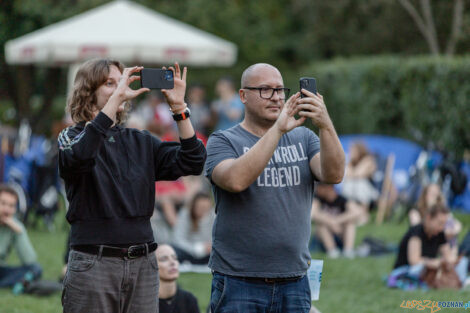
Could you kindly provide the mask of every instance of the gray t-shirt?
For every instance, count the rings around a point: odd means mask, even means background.
[[[212,184],[216,205],[217,214],[212,233],[213,245],[209,266],[212,270],[234,276],[273,278],[299,276],[305,274],[308,268],[310,259],[308,244],[311,230],[310,213],[312,202],[314,178],[308,162],[320,149],[319,138],[311,131],[304,127],[298,127],[282,136],[273,156],[261,175],[245,190],[239,193],[231,193]],[[228,130],[216,132],[210,136],[207,146],[206,176],[210,179],[215,166],[224,160],[238,158],[250,149],[260,138],[248,132],[238,124]]]

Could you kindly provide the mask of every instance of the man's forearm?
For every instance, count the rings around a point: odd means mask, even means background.
[[[320,143],[320,147],[321,155],[320,153],[321,173],[321,180],[326,183],[338,183],[342,181],[344,175],[345,165],[345,157],[343,149],[335,130],[333,124],[329,126],[324,128],[320,128],[319,133]]]
[[[250,150],[238,158],[232,161],[228,167],[222,169],[218,175],[218,180],[216,177],[216,183],[227,190],[234,192],[238,192],[242,191],[252,184],[262,172],[268,163],[277,147],[282,134],[282,133],[274,124],[265,134]]]

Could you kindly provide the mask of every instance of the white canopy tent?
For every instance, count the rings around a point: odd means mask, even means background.
[[[236,62],[237,49],[235,44],[156,12],[133,2],[120,0],[109,3],[10,41],[6,43],[5,50],[7,64],[40,64],[48,66],[67,64],[75,64],[94,57],[104,57],[119,60],[127,65],[142,64],[169,64],[177,60],[183,65],[206,66],[230,66]]]

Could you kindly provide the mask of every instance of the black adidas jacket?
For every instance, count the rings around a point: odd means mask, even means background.
[[[149,221],[154,209],[155,195],[155,180],[174,180],[183,175],[199,175],[202,171],[206,156],[206,151],[201,141],[194,137],[189,139],[181,140],[181,144],[176,142],[163,142],[146,132],[117,126],[111,128],[113,121],[101,111],[94,120],[86,124],[83,122],[62,131],[59,136],[59,172],[65,183],[67,198],[70,203],[66,218],[71,225],[71,245],[98,244],[112,244],[119,245],[152,242],[154,238]]]

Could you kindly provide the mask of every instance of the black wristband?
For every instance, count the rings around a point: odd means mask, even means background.
[[[184,120],[190,117],[190,111],[187,107],[182,113],[178,114],[173,114],[173,118],[175,121],[179,121]]]

